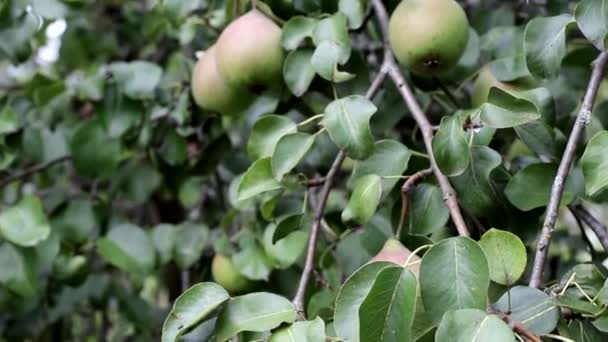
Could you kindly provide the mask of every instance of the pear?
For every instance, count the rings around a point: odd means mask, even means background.
[[[413,272],[417,277],[419,273],[420,262],[421,258],[415,255],[410,258],[412,252],[396,239],[390,238],[385,243],[383,247],[377,255],[370,259],[369,263],[382,261],[387,262],[391,262],[400,266],[405,267],[409,257],[407,268]]]
[[[281,78],[284,56],[281,41],[282,29],[271,20],[263,14],[256,10],[252,10],[234,21],[222,32],[217,42],[217,63],[220,71],[228,84],[233,87],[243,87],[254,93],[258,94],[276,84]]]
[[[218,254],[216,254],[212,261],[211,271],[214,281],[231,293],[238,293],[248,290],[253,284],[253,282],[241,275],[234,265],[229,257]]]
[[[465,12],[455,0],[403,0],[392,13],[389,24],[389,38],[391,47],[398,61],[405,66],[409,68],[411,72],[425,76],[434,76],[445,72],[457,64],[467,45],[469,34],[469,24]]]
[[[228,115],[239,113],[247,107],[253,101],[253,97],[245,89],[229,86],[219,71],[217,64],[216,46],[214,45],[207,50],[197,61],[193,70],[191,84],[193,98],[198,106],[204,109],[217,112]]]

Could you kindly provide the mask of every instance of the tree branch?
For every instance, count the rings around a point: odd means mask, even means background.
[[[603,76],[605,66],[608,61],[608,52],[602,52],[595,61],[591,76],[584,98],[582,105],[571,132],[556,175],[553,182],[550,199],[548,204],[542,229],[539,236],[529,287],[537,288],[541,285],[544,267],[550,243],[551,236],[557,219],[559,207],[563,193],[565,183],[575,156],[578,143],[583,132],[590,120],[593,107],[599,86]]]
[[[327,174],[324,178],[324,183],[316,207],[314,215],[314,220],[311,229],[306,254],[304,267],[293,301],[293,303],[299,313],[304,312],[304,298],[307,285],[314,267],[314,257],[319,229],[321,225],[327,200],[333,184],[334,178],[341,166],[345,158],[345,153],[340,151]],[[380,88],[386,77],[386,69],[383,65],[372,82],[366,94],[366,98],[371,100]]]
[[[594,233],[597,237],[605,251],[608,252],[608,232],[607,228],[590,213],[584,206],[579,204],[574,206],[569,206],[569,208],[575,216],[587,225]]]
[[[502,312],[492,312],[499,316],[512,330],[514,332],[527,340],[525,341],[538,342],[543,342],[540,338],[519,322],[514,320],[508,315]]]
[[[432,148],[433,129],[431,125],[401,73],[399,68],[394,59],[388,41],[388,15],[384,6],[381,0],[373,0],[372,3],[379,21],[383,36],[384,50],[385,49],[383,67],[387,69],[388,74],[394,82],[411,112],[421,131],[426,149],[429,156],[431,167],[440,186],[444,196],[444,200],[450,212],[451,217],[457,230],[459,235],[466,236],[470,235],[467,227],[460,210],[455,192],[448,179],[438,168],[433,155]]]
[[[0,188],[1,188],[17,180],[25,178],[33,174],[44,171],[54,165],[70,159],[72,158],[69,156],[63,156],[45,163],[39,164],[26,169],[24,169],[14,174],[8,176],[1,180],[0,181]]]
[[[409,177],[404,183],[401,189],[402,207],[398,227],[395,235],[397,239],[400,239],[404,226],[409,204],[409,198],[408,194],[416,185],[433,172],[432,169],[428,168],[417,172]]]

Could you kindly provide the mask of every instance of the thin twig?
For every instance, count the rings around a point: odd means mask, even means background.
[[[526,341],[537,342],[543,342],[537,335],[532,332],[521,323],[513,319],[508,315],[504,313],[500,312],[492,312],[499,316],[504,322],[508,324],[511,329],[516,333],[526,339]]]
[[[460,102],[447,86],[438,78],[434,76],[434,81],[450,101],[455,106],[458,108],[462,108],[462,106]]]
[[[404,183],[401,189],[402,205],[399,223],[395,235],[397,239],[400,239],[403,229],[409,205],[409,198],[408,194],[417,184],[423,180],[433,172],[431,168],[429,168],[417,172],[409,177]]]
[[[444,195],[444,199],[449,210],[453,222],[459,234],[463,236],[470,236],[469,232],[460,210],[455,192],[448,179],[440,170],[437,166],[432,151],[433,128],[422,110],[410,88],[406,82],[393,57],[388,41],[388,16],[385,8],[381,0],[373,0],[373,5],[378,18],[383,36],[383,40],[385,51],[385,55],[383,65],[387,70],[388,74],[396,85],[411,112],[421,131],[432,169]]]
[[[575,209],[574,206],[568,206],[569,209],[571,214],[575,220],[580,231],[582,239],[585,243],[589,249],[592,259],[595,259],[597,256],[597,254],[594,247],[585,230],[585,227],[582,219]]]
[[[23,170],[14,174],[8,176],[1,180],[0,181],[0,188],[1,188],[17,180],[25,178],[33,174],[44,171],[49,168],[57,164],[71,159],[71,156],[63,156],[45,163],[39,164]]]
[[[565,183],[575,156],[578,143],[583,132],[590,120],[593,106],[608,58],[608,52],[602,52],[595,61],[591,76],[584,98],[582,105],[571,132],[556,175],[552,185],[551,194],[542,229],[539,236],[536,252],[529,285],[530,287],[537,288],[541,285],[545,263],[550,243],[551,236],[558,216],[558,211],[563,193]]]
[[[579,217],[594,233],[597,237],[605,251],[608,252],[608,228],[599,221],[583,206],[579,204],[579,205],[569,207],[572,211],[574,215]]]
[[[341,166],[346,156],[344,152],[340,151],[327,174],[315,209],[314,220],[311,229],[306,254],[304,266],[295,296],[292,302],[297,310],[301,315],[304,311],[304,297],[309,280],[314,267],[314,257],[318,233],[322,221],[327,200],[333,184],[334,178]],[[372,99],[380,88],[386,77],[386,69],[383,65],[372,82],[366,94],[366,99]]]

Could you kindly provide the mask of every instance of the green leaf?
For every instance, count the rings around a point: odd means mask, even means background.
[[[178,233],[178,228],[170,224],[160,224],[155,226],[151,233],[151,237],[154,244],[159,257],[160,264],[165,264],[172,260],[173,256],[173,252],[175,247]]]
[[[481,341],[504,342],[511,342],[515,340],[515,337],[509,326],[501,319],[497,315],[489,314],[481,310],[475,309],[463,309],[459,310],[451,311],[445,314],[436,332],[436,342],[460,342]]]
[[[334,315],[334,322],[337,335],[346,341],[359,341],[360,329],[359,311],[362,304],[366,298],[373,286],[379,273],[384,269],[394,267],[395,264],[384,262],[375,262],[361,267],[347,279],[341,287],[339,291],[336,299]]]
[[[240,202],[266,192],[281,189],[281,184],[274,179],[272,174],[271,159],[270,157],[267,158],[259,159],[251,165],[244,175],[238,186],[238,201]]]
[[[603,130],[594,135],[588,143],[581,159],[582,170],[585,180],[585,190],[588,195],[593,195],[604,189],[608,186],[608,154],[605,152],[608,151],[608,131]]]
[[[16,205],[7,209],[0,213],[0,233],[3,238],[17,245],[25,247],[35,246],[49,237],[51,230],[40,201],[37,197],[31,196],[26,196]]]
[[[0,113],[0,136],[17,131],[19,128],[19,123],[17,119],[17,115],[13,109],[9,106],[5,106],[3,110]]]
[[[276,237],[283,234],[276,231],[281,227],[287,227],[286,221],[293,221],[294,216],[291,216],[277,224],[272,223],[268,225],[264,233],[263,240],[263,244],[265,252],[272,261],[273,267],[280,268],[286,268],[297,262],[303,254],[306,248],[309,234],[303,230],[308,230],[313,219],[308,214],[308,218],[300,222],[301,226],[292,226],[293,229],[303,229],[289,232],[286,236],[281,237],[274,242],[273,241]]]
[[[564,14],[556,16],[543,18],[539,17],[533,19],[528,22],[525,31],[525,45],[526,61],[528,68],[533,75],[540,78],[555,78],[559,73],[562,60],[566,54],[566,30],[568,25],[574,22],[574,18],[569,14]]]
[[[605,307],[590,302],[585,298],[579,298],[571,293],[566,292],[565,294],[557,297],[556,302],[557,305],[562,308],[566,308],[576,313],[585,315],[589,315],[593,317],[597,317],[599,315],[604,311]]]
[[[382,191],[381,178],[377,175],[372,174],[361,177],[356,181],[353,192],[346,207],[345,208],[342,213],[342,221],[346,223],[353,223],[361,225],[366,223],[374,214],[380,202]]]
[[[606,333],[608,333],[608,315],[604,315],[597,319],[592,322],[593,326],[597,328],[600,331]]]
[[[444,197],[440,188],[434,185],[424,183],[418,185],[410,191],[408,196],[410,201],[405,230],[411,234],[428,235],[444,227],[449,219],[449,211],[444,202]]]
[[[98,226],[92,202],[87,199],[76,199],[70,201],[65,209],[52,222],[52,228],[60,234],[62,241],[77,244],[83,243],[95,237]]]
[[[555,133],[552,127],[542,120],[538,120],[519,126],[513,128],[519,137],[531,150],[540,155],[555,158],[557,158],[558,149],[555,137]]]
[[[121,146],[119,139],[109,137],[100,120],[93,120],[85,123],[78,128],[74,134],[70,142],[70,149],[74,166],[78,172],[85,176],[92,177],[103,177],[111,175],[116,169],[120,160]]]
[[[289,118],[285,116],[273,115],[265,115],[256,121],[252,129],[247,145],[247,152],[252,159],[257,159],[271,157],[279,140],[285,135],[294,133],[298,130],[296,124]]]
[[[540,207],[546,206],[549,202],[553,180],[557,172],[558,166],[557,164],[538,163],[529,165],[515,174],[508,183],[505,189],[505,194],[511,203],[519,209],[523,211],[528,211]],[[575,191],[572,177],[567,177],[562,200],[562,205],[568,205],[575,197]]]
[[[453,237],[441,241],[432,247],[422,258],[419,277],[422,297],[426,311],[434,322],[439,322],[447,311],[469,308],[485,310],[487,303],[487,292],[490,282],[488,263],[484,252],[476,242],[466,237]]]
[[[108,232],[106,236],[97,240],[97,249],[100,255],[109,263],[127,272],[137,274],[144,274],[151,271],[155,265],[155,251],[154,246],[151,240],[144,230],[134,225],[126,223],[118,225],[114,227]]]
[[[341,65],[340,60],[342,52],[343,54],[344,47],[338,44],[336,41],[326,40],[320,43],[315,50],[311,58],[310,62],[313,68],[320,76],[329,81],[339,83],[348,81],[354,78],[357,75],[338,70],[338,65]]]
[[[249,279],[256,280],[268,280],[271,270],[271,261],[262,247],[257,243],[253,243],[242,250],[233,256],[232,260],[239,273]]]
[[[313,52],[311,49],[304,49],[300,50],[294,50],[288,54],[285,60],[283,68],[283,77],[287,86],[295,96],[300,97],[307,91],[316,73],[311,63]]]
[[[406,268],[395,266],[397,267],[388,267],[379,272],[373,285],[359,309],[360,333],[361,333],[360,342],[368,342],[409,341],[411,338],[417,299],[417,280],[413,273]]]
[[[216,324],[216,337],[218,342],[224,342],[242,331],[263,332],[273,329],[284,323],[293,323],[296,319],[296,311],[293,305],[285,298],[271,293],[260,292],[258,293],[252,293],[230,299],[219,314]]]
[[[50,19],[59,19],[63,18],[67,15],[69,10],[67,6],[58,0],[33,0],[32,5],[35,13],[45,18]]]
[[[179,296],[176,300],[171,311],[165,321],[162,330],[162,342],[173,342],[178,341],[180,336],[185,332],[196,326],[208,317],[214,311],[218,308],[230,298],[229,294],[221,287],[214,283],[207,282],[195,284]]]
[[[171,130],[166,134],[160,147],[158,152],[162,159],[167,163],[172,166],[176,166],[182,164],[187,160],[188,146],[186,139],[179,134],[175,130]]]
[[[298,321],[287,327],[276,330],[270,337],[268,341],[271,342],[317,342],[326,340],[325,327],[325,323],[320,317],[316,317],[313,321]]]
[[[206,225],[192,222],[184,222],[175,228],[176,232],[174,252],[174,259],[177,265],[182,269],[187,269],[199,261],[204,249],[208,243],[209,229]]]
[[[512,319],[522,324],[532,332],[537,335],[541,336],[552,332],[556,327],[560,317],[560,312],[557,306],[551,297],[540,290],[524,286],[515,286],[510,291],[510,298],[507,292],[493,305],[495,309],[505,312],[509,312]]]
[[[577,24],[582,33],[600,50],[605,50],[608,36],[608,4],[606,0],[582,0],[576,7],[575,12],[575,16]]]
[[[357,180],[361,177],[371,174],[375,174],[385,178],[382,178],[382,190],[383,196],[389,194],[399,179],[394,177],[386,178],[389,176],[397,176],[403,174],[408,167],[409,160],[411,156],[409,149],[401,143],[395,140],[386,139],[388,140],[380,140],[375,143],[373,152],[368,158],[355,162],[352,173],[348,181],[348,187],[352,188]]]
[[[154,92],[161,79],[162,73],[162,69],[159,65],[145,61],[134,61],[130,62],[116,62],[110,65],[109,64],[109,69],[124,93],[128,96],[135,99],[148,99],[154,97]]]
[[[0,284],[4,287],[24,297],[31,297],[35,295],[38,287],[35,265],[36,263],[35,254],[29,250],[19,248],[5,242],[0,245],[0,269],[3,269],[0,273]]]
[[[576,318],[567,321],[563,320],[558,326],[558,331],[560,336],[564,337],[577,342],[588,342],[605,341],[608,337],[605,330],[602,330],[598,324],[596,324],[599,320],[592,322],[586,319]]]
[[[286,217],[278,221],[276,225],[276,229],[273,234],[272,239],[273,244],[295,231],[304,230],[309,227],[312,223],[312,219],[311,215],[305,214],[294,214]]]
[[[287,21],[283,27],[282,34],[282,43],[283,47],[287,50],[295,50],[301,43],[305,38],[310,37],[312,38],[314,28],[317,24],[317,20],[312,18],[301,16],[294,16]]]
[[[362,0],[339,0],[338,7],[340,12],[344,14],[347,17],[350,30],[351,29],[356,29],[360,27],[363,23],[365,17],[366,7],[368,1]]]
[[[487,257],[490,273],[490,279],[495,282],[507,286],[515,284],[524,272],[527,261],[527,256],[525,247],[522,241],[513,233],[493,228],[484,234],[479,242]]]
[[[435,159],[438,166],[445,175],[450,176],[457,176],[466,170],[470,161],[470,156],[468,143],[465,137],[461,115],[453,115],[451,116],[444,116],[441,121],[440,128],[433,138],[432,143],[432,148]]]
[[[496,87],[492,87],[490,90],[487,103],[481,106],[480,111],[480,119],[485,126],[496,128],[506,128],[518,126],[531,122],[540,118],[539,112],[536,106],[528,100],[516,97]]]
[[[459,201],[476,216],[481,217],[490,217],[495,209],[499,200],[497,192],[490,179],[490,173],[501,164],[502,160],[501,155],[489,147],[481,146],[475,146],[471,148],[471,161],[467,170],[462,174],[451,179],[452,183],[458,194]]]
[[[313,145],[315,141],[316,136],[305,133],[297,132],[291,134],[283,135],[277,143],[272,156],[272,172],[275,178],[280,181],[285,174],[289,173],[292,169],[296,167]]]
[[[375,113],[377,109],[375,105],[364,97],[359,95],[352,95],[347,97],[333,101],[326,107],[323,122],[333,142],[341,149],[345,151],[346,155],[354,159],[365,159],[374,151],[374,140],[370,130],[369,123],[371,116]]]
[[[347,17],[339,12],[331,16],[321,20],[318,22],[313,31],[313,42],[318,48],[324,42],[333,42],[336,47],[337,45],[337,58],[336,60],[338,64],[344,64],[349,59],[351,51],[351,42],[347,25]]]

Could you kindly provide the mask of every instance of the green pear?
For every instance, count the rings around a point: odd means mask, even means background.
[[[406,266],[417,276],[419,272],[421,258],[416,255],[411,256],[412,252],[396,239],[390,238],[385,243],[380,252],[369,261],[369,263],[374,262],[379,262],[381,261],[393,263],[403,267]],[[405,265],[407,261],[409,265]]]
[[[197,61],[193,70],[191,84],[193,98],[198,106],[204,109],[217,112],[228,115],[239,113],[249,106],[253,100],[253,96],[244,89],[229,86],[219,71],[217,64],[217,49],[215,45],[207,50]]]
[[[237,293],[245,291],[253,285],[253,282],[241,275],[229,257],[218,254],[216,254],[212,261],[211,271],[214,281],[231,293]]]
[[[437,75],[447,71],[457,64],[465,49],[469,38],[469,24],[465,12],[455,0],[403,0],[392,13],[389,24],[389,37],[391,47],[398,61],[414,73],[429,76]]]
[[[257,10],[253,10],[233,21],[222,33],[216,43],[217,49],[217,63],[221,73],[229,85],[233,87],[243,87],[256,94],[260,93],[280,81],[281,77],[284,58],[284,53],[281,43],[282,29],[271,20]]]

